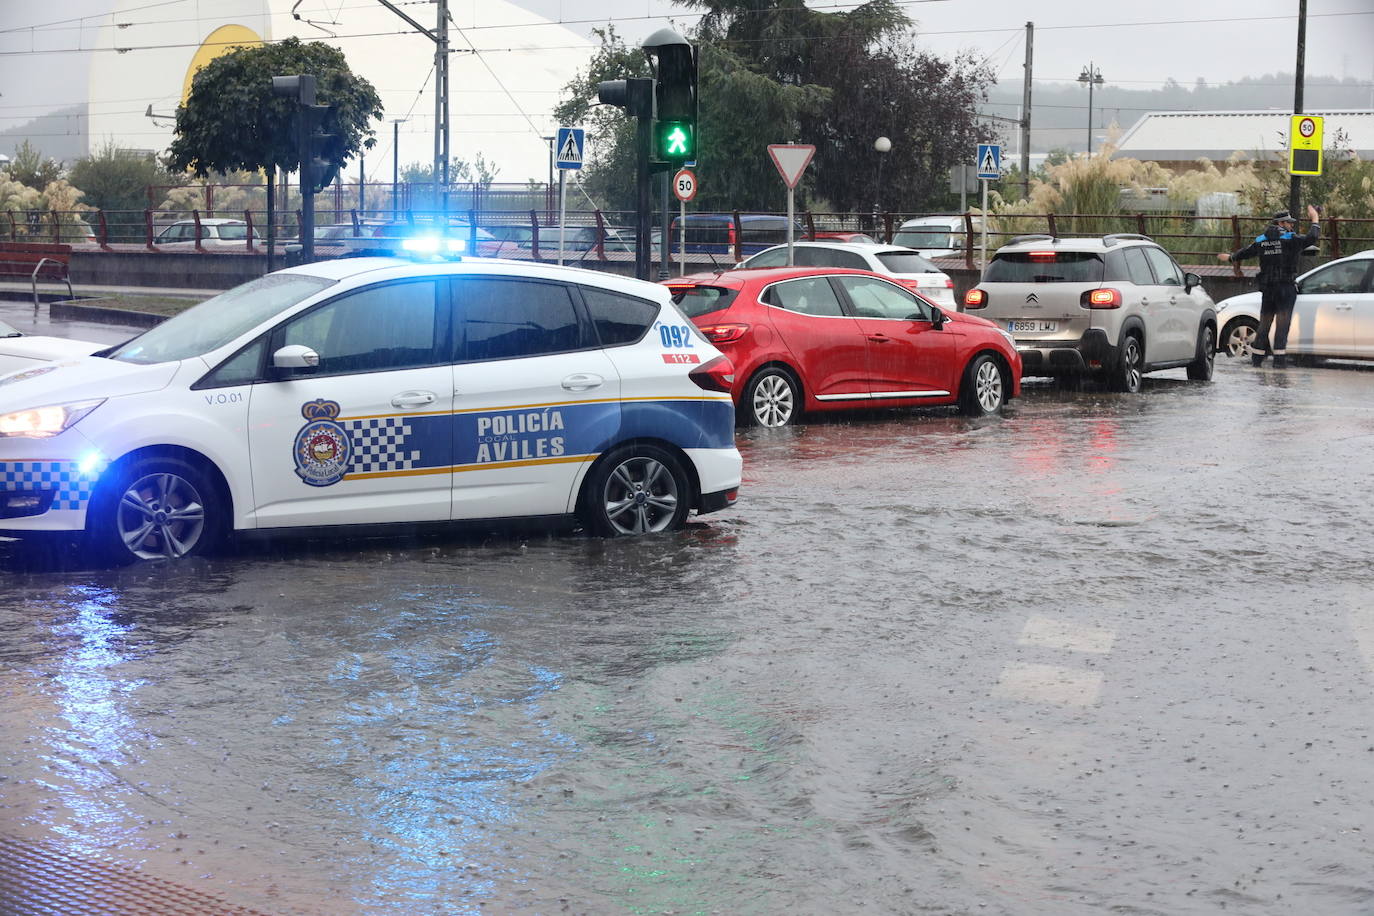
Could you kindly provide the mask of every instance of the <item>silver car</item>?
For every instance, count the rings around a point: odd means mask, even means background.
[[[1143,234],[1115,234],[1092,238],[1059,238],[1043,235],[1017,237],[998,251],[985,269],[981,282],[964,296],[964,309],[995,321],[1013,335],[1023,360],[1023,376],[1096,375],[1119,391],[1139,392],[1145,372],[1186,366],[1189,379],[1211,379],[1217,331],[1215,307],[1196,274],[1185,273],[1166,251]]]
[[[1289,355],[1369,360],[1374,360],[1374,250],[1368,250],[1320,266],[1300,276],[1297,282],[1298,290],[1287,345]],[[1249,356],[1260,321],[1260,291],[1254,291],[1224,300],[1216,306],[1220,326],[1219,347],[1231,357]]]

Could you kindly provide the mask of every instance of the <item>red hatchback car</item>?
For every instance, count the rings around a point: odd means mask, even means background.
[[[1011,336],[986,319],[962,313],[946,313],[920,296],[879,275],[857,270],[794,267],[738,270],[666,281],[679,307],[736,368],[732,391],[740,423],[777,428],[796,422],[803,412],[885,406],[957,405],[964,414],[979,416],[995,413],[1020,392],[1022,362]]]

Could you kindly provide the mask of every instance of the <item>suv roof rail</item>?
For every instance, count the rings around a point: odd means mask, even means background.
[[[1048,234],[1029,234],[1012,237],[1006,244],[1010,245],[1033,241],[1047,240],[1056,241],[1058,237]]]
[[[1123,240],[1136,240],[1153,241],[1150,237],[1139,233],[1113,233],[1102,236],[1103,241],[1107,247],[1111,247]]]

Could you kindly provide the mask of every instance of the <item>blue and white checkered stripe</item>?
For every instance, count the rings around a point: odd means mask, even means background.
[[[14,462],[0,462],[0,491],[41,490],[54,490],[55,494],[51,510],[82,510],[91,497],[101,467],[82,472],[77,462],[31,461]]]
[[[420,450],[402,448],[414,431],[403,417],[382,417],[342,421],[341,424],[349,434],[352,455],[349,466],[349,473],[370,473],[413,469],[420,457]]]

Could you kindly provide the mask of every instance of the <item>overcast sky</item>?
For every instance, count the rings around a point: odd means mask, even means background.
[[[1280,70],[1292,73],[1295,61],[1298,0],[1153,0],[1147,3],[1105,3],[1097,0],[897,0],[916,24],[923,44],[945,55],[968,49],[992,61],[1001,80],[1020,80],[1024,53],[1023,34],[1026,21],[1035,22],[1035,78],[1072,80],[1090,60],[1095,61],[1108,79],[1125,85],[1156,86],[1169,76],[1187,84],[1201,76],[1209,82],[1223,82]],[[1374,0],[1311,0],[1308,4],[1307,63],[1309,72],[1374,81]],[[668,13],[688,27],[699,18],[684,5],[654,0],[515,0],[520,6],[576,28],[611,17],[627,40],[645,36],[662,21],[655,17]],[[851,0],[808,0],[807,6],[824,11],[847,10],[859,5]],[[453,9],[477,10],[484,0],[451,0]]]
[[[292,35],[329,41],[332,33],[354,69],[380,89],[388,120],[409,117],[397,131],[401,154],[392,154],[392,124],[378,125],[378,147],[369,155],[368,170],[375,180],[390,180],[391,162],[430,161],[433,147],[432,45],[373,0],[261,0],[0,0],[0,129],[17,127],[46,111],[90,103],[92,135],[136,148],[163,148],[170,139],[170,120],[151,121],[143,111],[171,112],[178,102],[190,55],[218,21],[240,22],[277,39]],[[1213,84],[1294,70],[1298,0],[1154,0],[1140,5],[1091,0],[897,0],[915,22],[920,45],[945,56],[968,51],[988,61],[1002,86],[1021,87],[1026,19],[1034,21],[1034,79],[1072,82],[1091,61],[1109,86],[1150,90],[1171,77],[1188,86],[1200,77]],[[468,158],[479,152],[500,165],[501,182],[543,177],[548,163],[544,136],[554,127],[549,114],[562,88],[589,59],[591,28],[611,24],[632,45],[667,23],[687,32],[700,16],[667,0],[448,0],[455,25],[452,89],[453,153]],[[1348,77],[1369,85],[1369,107],[1374,108],[1374,0],[1310,0],[1308,5],[1307,80]],[[854,0],[807,0],[819,11],[853,10]],[[435,8],[409,1],[400,7],[429,26]],[[1292,89],[1275,88],[1275,107],[1291,105]],[[325,24],[317,28],[291,18],[292,9]]]

